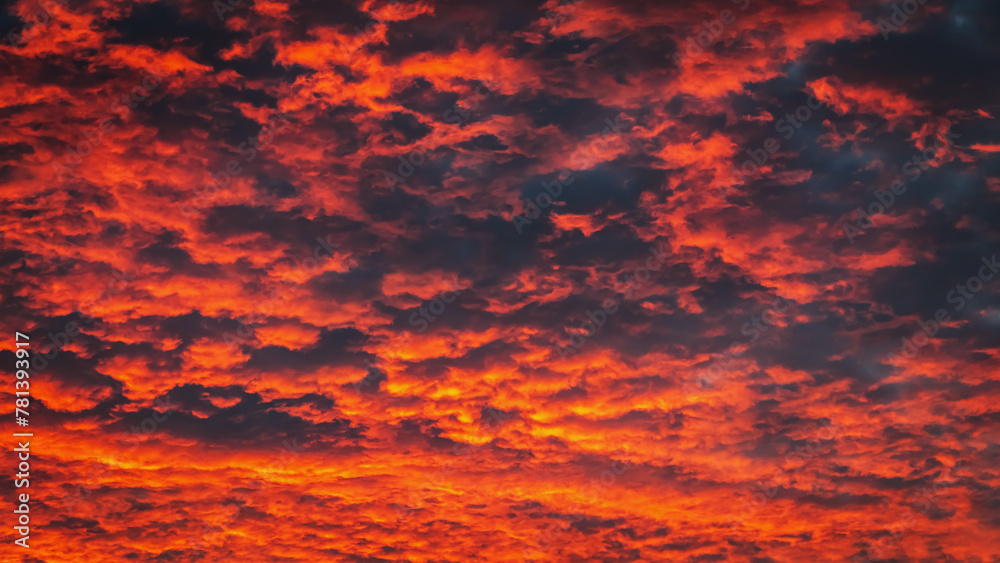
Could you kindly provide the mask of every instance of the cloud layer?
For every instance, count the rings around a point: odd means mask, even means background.
[[[793,0],[413,2],[351,1],[87,2],[17,2],[5,7],[0,154],[4,331],[31,334],[35,528],[30,552],[10,550],[21,561],[933,561],[1000,561],[1000,376],[1000,234],[999,85],[1000,7],[986,0],[882,2]]]

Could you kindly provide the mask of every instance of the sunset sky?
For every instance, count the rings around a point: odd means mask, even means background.
[[[0,122],[2,393],[4,562],[813,562],[1000,562],[1000,1],[990,0],[518,0],[463,2],[448,0],[11,0],[0,13]],[[30,335],[31,487],[15,489],[14,342],[15,330]],[[15,497],[31,493],[30,549],[13,544]]]

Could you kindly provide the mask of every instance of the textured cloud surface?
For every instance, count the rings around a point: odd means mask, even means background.
[[[32,530],[30,550],[13,545],[7,518],[3,561],[360,561],[800,561],[1000,562],[1000,130],[1000,4],[987,0],[922,1],[798,0],[387,2],[380,0],[14,1],[1,11],[3,72],[0,117],[3,339],[32,335]],[[3,383],[3,424],[13,430],[13,384]],[[4,478],[4,502],[21,491]],[[12,344],[0,356],[13,374]]]

